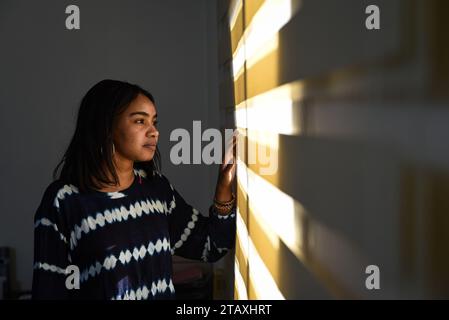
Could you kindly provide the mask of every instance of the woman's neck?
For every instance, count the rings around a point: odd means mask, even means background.
[[[107,192],[113,192],[125,189],[129,187],[133,182],[135,177],[133,172],[134,166],[134,162],[130,160],[124,159],[116,159],[119,157],[114,157],[113,162],[115,166],[115,170],[118,178],[118,184],[114,186],[105,185],[101,184],[103,187],[98,191]],[[108,172],[108,178],[112,181],[112,175]]]

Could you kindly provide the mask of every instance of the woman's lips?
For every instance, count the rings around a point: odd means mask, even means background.
[[[144,145],[144,147],[149,149],[154,150],[156,149],[156,145],[151,144],[148,144]]]

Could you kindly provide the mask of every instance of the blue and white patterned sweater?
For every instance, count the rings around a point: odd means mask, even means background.
[[[47,188],[35,215],[35,238],[33,284],[32,293],[34,299],[174,299],[175,293],[172,277],[172,254],[188,258],[210,262],[214,262],[223,257],[235,242],[235,208],[228,216],[221,216],[210,206],[208,218],[204,216],[186,202],[171,184],[166,177],[158,172],[147,176],[146,171],[134,169],[135,179],[130,187],[119,192],[105,192],[95,191],[80,193],[76,186],[64,184],[59,180],[52,182]],[[65,269],[71,265],[78,267],[80,274],[80,289],[67,289],[66,284],[67,277],[73,274],[73,269]]]

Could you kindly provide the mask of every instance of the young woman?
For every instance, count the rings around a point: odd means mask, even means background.
[[[53,172],[55,180],[47,188],[35,215],[35,251],[32,295],[36,299],[173,299],[175,292],[172,280],[172,255],[212,262],[219,260],[235,243],[235,198],[231,190],[236,168],[235,161],[221,164],[213,203],[209,209],[209,217],[204,216],[186,202],[160,171],[160,156],[157,146],[159,135],[157,127],[157,113],[153,96],[139,86],[115,80],[103,80],[91,88],[82,100],[79,111],[74,135],[61,161]],[[72,288],[77,278],[68,279],[69,275],[75,275],[77,267],[80,275],[79,288]],[[233,156],[235,152],[236,135],[226,150]],[[56,173],[62,164],[62,168],[58,178]],[[193,187],[199,181],[191,181]]]

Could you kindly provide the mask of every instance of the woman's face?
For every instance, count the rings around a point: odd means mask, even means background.
[[[118,117],[114,127],[113,139],[115,148],[115,158],[122,158],[134,161],[150,161],[154,157],[159,136],[159,132],[156,127],[157,123],[157,115],[155,105],[145,95],[139,94],[130,104],[126,110]]]

